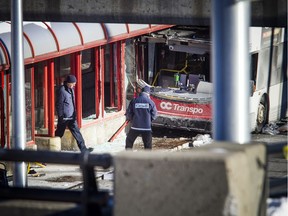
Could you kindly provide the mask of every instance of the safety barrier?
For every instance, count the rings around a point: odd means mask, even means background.
[[[98,191],[95,175],[94,167],[97,166],[103,167],[104,169],[109,168],[112,164],[112,158],[110,154],[91,154],[87,151],[80,154],[78,153],[52,152],[48,151],[14,150],[0,149],[0,157],[1,161],[10,161],[19,162],[23,161],[28,162],[36,162],[51,163],[73,165],[80,165],[83,177],[83,191],[76,191],[60,189],[47,189],[22,187],[10,187],[0,186],[0,199],[22,199],[29,200],[52,201],[57,201],[75,203],[79,204],[79,208],[77,208],[78,213],[81,212],[81,215],[111,215],[111,206],[109,206],[111,199],[108,192]]]

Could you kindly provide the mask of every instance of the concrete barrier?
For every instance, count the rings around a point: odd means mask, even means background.
[[[37,146],[37,150],[46,150],[57,151],[61,151],[61,138],[59,137],[36,137],[35,140]]]
[[[208,216],[227,215],[250,216],[261,215],[261,205],[265,194],[265,178],[266,152],[264,144],[250,144],[244,145],[228,143],[216,143],[200,148],[192,148],[188,151],[174,152],[145,151],[137,152],[128,151],[117,154],[114,159],[115,173],[114,199],[115,197],[114,216],[152,216],[187,215]]]

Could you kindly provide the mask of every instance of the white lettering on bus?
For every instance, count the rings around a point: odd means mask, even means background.
[[[171,110],[172,108],[172,104],[169,102],[162,102],[161,101],[160,106],[162,109]]]
[[[174,111],[189,112],[193,114],[197,114],[195,113],[201,114],[203,113],[203,109],[202,108],[192,107],[184,106],[177,104],[173,104],[169,102],[161,102],[160,104],[160,108],[164,109],[165,110],[169,110],[173,109]]]

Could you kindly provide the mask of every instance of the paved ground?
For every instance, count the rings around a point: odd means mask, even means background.
[[[54,188],[65,189],[81,189],[82,175],[81,170],[79,166],[52,164],[48,164],[44,168],[39,166],[36,164],[31,164],[31,169],[37,173],[28,175],[28,187]],[[281,178],[287,175],[287,161],[282,154],[279,154],[269,157],[268,174],[269,178]],[[112,156],[120,152],[125,150],[125,137],[120,137],[110,143],[109,142],[94,146],[94,151],[90,154],[110,153]],[[113,195],[113,166],[109,169],[105,170],[97,167],[96,169],[97,181],[99,190],[109,191]],[[287,134],[281,135],[253,134],[250,141],[257,141],[270,143],[283,142],[287,142]],[[143,146],[140,137],[135,144],[135,151],[142,148]],[[181,147],[185,148],[189,148],[189,141],[184,138],[177,138],[179,142],[185,140],[186,143]],[[168,150],[170,151],[178,149],[171,145]],[[166,147],[158,143],[156,149]],[[288,204],[286,198],[282,203]],[[170,137],[162,137],[166,141]],[[269,201],[269,203],[274,202],[275,199]],[[162,138],[157,137],[158,141]],[[269,214],[269,216],[274,216],[273,214]],[[14,183],[10,182],[11,186]],[[286,189],[282,187],[281,190]],[[276,210],[280,208],[277,206]]]
[[[31,169],[35,170],[36,174],[32,175],[28,175],[28,186],[44,187],[53,188],[70,188],[82,182],[82,176],[81,169],[77,166],[53,164],[49,164],[44,168],[39,167],[35,164],[31,164]],[[268,172],[269,177],[280,177],[287,176],[287,160],[284,159],[283,155],[280,154],[269,158]],[[112,156],[120,152],[125,150],[125,137],[121,137],[111,142],[109,142],[94,146],[94,151],[90,154],[110,153]],[[111,187],[111,183],[113,179],[112,168],[105,170],[98,168],[97,167],[96,172],[99,182],[101,182],[100,188],[105,189]],[[271,143],[287,141],[287,135],[269,135],[261,134],[263,135],[256,134],[258,135],[252,135],[252,141],[258,141]],[[168,149],[160,143],[156,149],[166,149],[170,151],[177,150],[177,147],[170,145]],[[134,147],[135,151],[143,148],[143,146],[140,137],[136,142]],[[184,139],[178,139],[180,143],[185,143],[181,145],[184,148],[189,148],[189,140]],[[168,138],[165,138],[167,142]]]

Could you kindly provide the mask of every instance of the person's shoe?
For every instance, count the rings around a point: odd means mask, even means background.
[[[95,149],[90,147],[89,148],[85,148],[80,151],[83,152],[87,152],[85,151],[91,152]]]
[[[91,152],[95,149],[90,147],[89,147],[87,150],[90,152]]]

